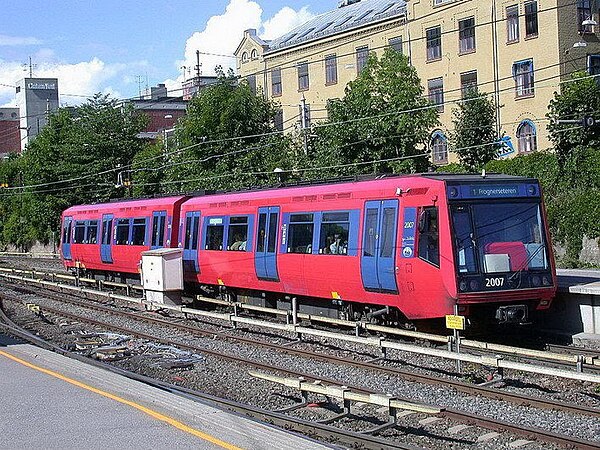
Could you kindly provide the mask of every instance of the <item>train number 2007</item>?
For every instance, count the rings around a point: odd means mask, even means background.
[[[496,278],[487,278],[485,279],[485,283],[486,287],[502,287],[504,283],[504,278],[502,277],[498,277]]]

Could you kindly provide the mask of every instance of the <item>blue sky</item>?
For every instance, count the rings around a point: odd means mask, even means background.
[[[195,65],[195,49],[208,53],[231,55],[241,40],[244,28],[256,28],[261,36],[267,39],[275,38],[320,13],[336,8],[338,0],[286,0],[282,2],[270,0],[173,0],[169,2],[154,0],[137,1],[129,0],[15,0],[3,3],[3,18],[0,30],[0,106],[14,106],[14,83],[28,74],[22,66],[31,57],[34,64],[33,75],[40,77],[59,77],[60,103],[72,105],[80,103],[89,95],[99,92],[108,93],[117,98],[137,97],[139,89],[138,78],[143,77],[143,87],[164,82],[171,90],[179,87],[183,76],[181,67]],[[216,64],[236,66],[233,58],[202,55],[203,74],[211,75]]]

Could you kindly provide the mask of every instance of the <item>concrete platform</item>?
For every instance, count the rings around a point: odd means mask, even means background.
[[[558,281],[558,294],[551,307],[544,315],[544,323],[548,327],[571,335],[574,342],[581,341],[600,341],[600,271],[594,270],[566,269],[557,269]]]
[[[192,448],[201,449],[327,449],[333,448],[304,437],[199,402],[193,401],[31,345],[21,343],[0,333],[0,449],[54,448],[59,449],[105,449],[109,448],[130,449],[150,448],[157,449]]]

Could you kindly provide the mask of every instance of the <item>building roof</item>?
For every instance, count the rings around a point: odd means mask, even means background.
[[[269,43],[269,52],[275,51],[346,31],[364,26],[364,25],[396,17],[406,16],[406,2],[402,0],[362,0],[319,15],[307,22]]]

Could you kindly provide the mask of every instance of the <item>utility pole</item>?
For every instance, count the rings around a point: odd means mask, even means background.
[[[306,100],[303,93],[300,103],[301,128],[301,132],[303,136],[304,150],[305,155],[308,155],[308,129],[309,125],[308,110],[306,103]]]
[[[196,73],[197,78],[200,78],[201,74],[201,68],[202,66],[200,62],[200,51],[198,50],[196,50],[196,55],[197,63],[195,67]]]

